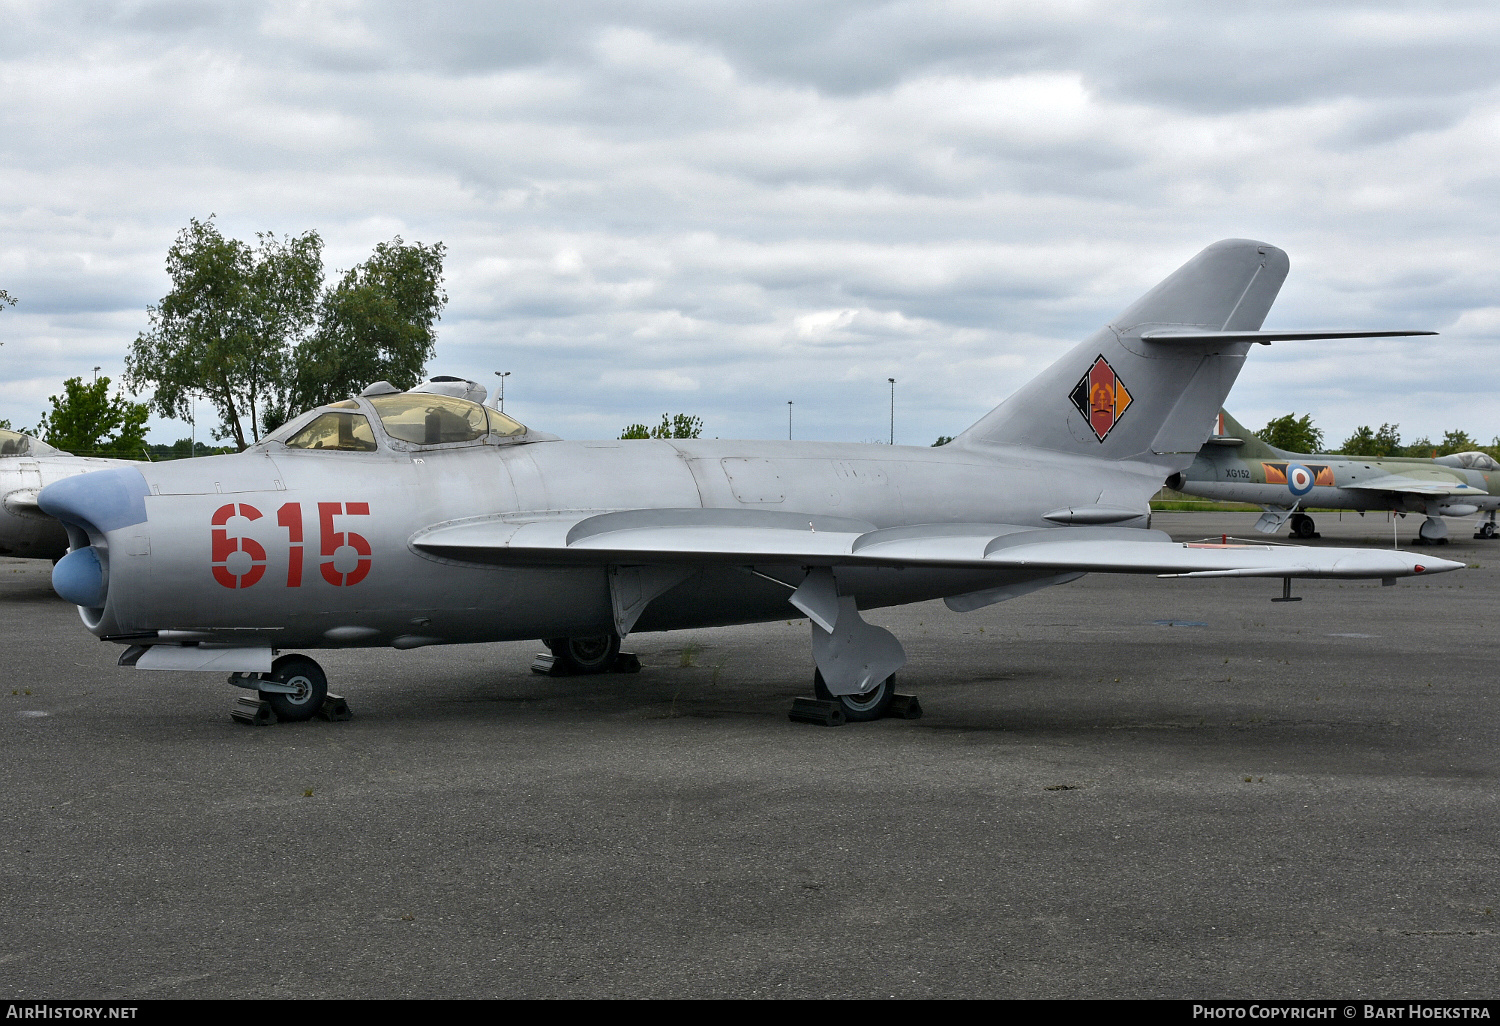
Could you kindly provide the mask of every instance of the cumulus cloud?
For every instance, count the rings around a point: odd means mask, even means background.
[[[1496,321],[1500,16],[1486,3],[1271,4],[1230,11],[1182,2],[781,2],[721,6],[675,2],[459,3],[419,12],[404,3],[34,3],[11,8],[0,56],[0,281],[22,304],[0,315],[0,416],[30,424],[68,375],[120,371],[125,349],[166,287],[164,252],[189,218],[215,214],[226,233],[320,231],[331,274],[391,237],[446,244],[449,301],[432,370],[480,378],[508,369],[507,411],[567,437],[614,436],[625,424],[680,410],[704,416],[708,435],[779,437],[792,400],[799,437],[884,439],[894,376],[898,441],[924,444],[963,427],[1204,245],[1227,236],[1262,237],[1290,251],[1293,269],[1270,325],[1438,328],[1441,341],[1277,345],[1254,353],[1230,402],[1240,419],[1256,424],[1295,407],[1340,439],[1358,423],[1393,419],[1416,433],[1500,434],[1485,370],[1500,332]],[[170,441],[186,426],[158,423],[153,437]]]

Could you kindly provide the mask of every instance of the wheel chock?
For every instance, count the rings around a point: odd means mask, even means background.
[[[352,719],[352,713],[344,696],[328,693],[325,698],[324,702],[316,714],[318,718],[330,722],[344,722]]]
[[[789,718],[794,721],[811,723],[827,726],[840,726],[845,724],[846,720],[842,707],[838,702],[812,698],[798,697],[793,700]]]
[[[919,719],[922,715],[922,709],[916,696],[912,695],[894,694],[885,716],[912,720]]]
[[[279,721],[268,702],[260,698],[258,695],[240,695],[235,697],[231,704],[231,718],[237,722],[255,726],[273,725]]]
[[[566,669],[550,651],[536,654],[530,667],[532,673],[552,677],[583,676]],[[632,653],[621,652],[616,657],[614,662],[606,672],[616,674],[631,674],[640,672],[641,664],[638,656]]]

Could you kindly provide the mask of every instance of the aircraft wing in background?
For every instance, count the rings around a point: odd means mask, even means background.
[[[1427,496],[1442,495],[1483,495],[1487,493],[1466,483],[1452,479],[1444,480],[1411,477],[1403,475],[1390,475],[1347,486],[1355,489],[1402,493]]]

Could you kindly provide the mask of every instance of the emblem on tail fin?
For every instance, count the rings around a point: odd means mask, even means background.
[[[1100,442],[1104,441],[1131,403],[1132,397],[1108,361],[1100,354],[1087,373],[1081,378],[1070,394],[1070,398]]]

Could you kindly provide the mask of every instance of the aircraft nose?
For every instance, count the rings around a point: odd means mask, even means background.
[[[103,608],[108,589],[108,553],[107,536],[110,532],[147,521],[144,498],[150,490],[139,470],[128,467],[117,467],[62,479],[43,488],[38,497],[38,507],[64,524],[68,531],[71,550],[54,568],[52,581],[55,591],[64,599],[86,609],[98,610]]]

